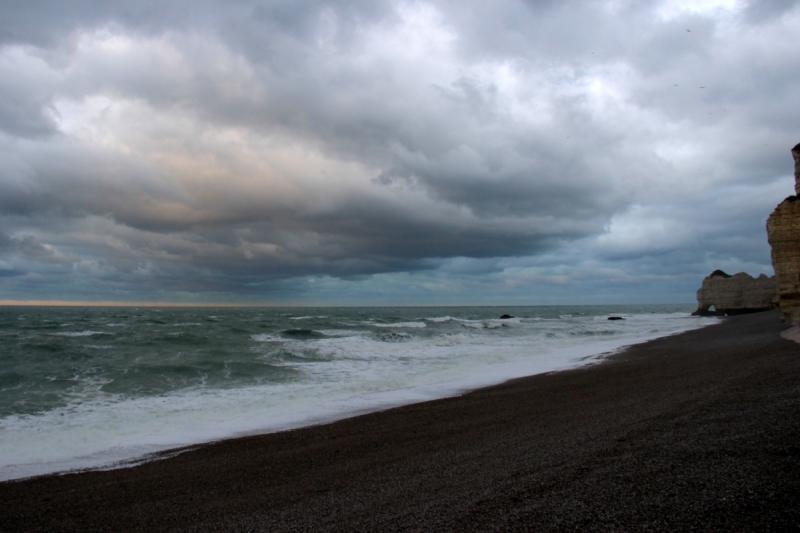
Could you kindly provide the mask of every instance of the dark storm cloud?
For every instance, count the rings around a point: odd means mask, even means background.
[[[0,257],[10,255],[21,259],[47,263],[60,264],[70,266],[81,260],[75,256],[67,257],[51,248],[43,245],[37,241],[33,236],[27,235],[20,238],[9,237],[9,236],[0,232]]]
[[[796,142],[798,75],[797,2],[545,2],[508,0],[501,2],[246,2],[8,2],[0,8],[0,220],[8,243],[0,260],[7,271],[50,272],[55,258],[72,266],[73,298],[90,279],[123,299],[136,292],[240,294],[277,289],[274,280],[310,275],[354,279],[375,273],[440,273],[468,279],[467,270],[452,267],[463,257],[494,262],[498,284],[505,273],[533,283],[561,283],[598,261],[634,272],[658,257],[669,258],[672,271],[707,268],[707,255],[747,265],[765,265],[764,245],[758,246],[765,208],[743,209],[731,219],[723,198],[747,198],[746,186],[771,183],[787,174],[786,150]],[[57,294],[60,281],[43,274],[39,282]],[[573,262],[573,270],[545,264],[547,260]],[[703,230],[684,232],[687,223]]]

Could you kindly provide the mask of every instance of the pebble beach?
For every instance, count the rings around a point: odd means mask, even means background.
[[[454,397],[414,404],[315,426],[276,433],[224,440],[162,454],[164,458],[128,468],[44,476],[0,483],[0,530],[15,531],[790,531],[800,529],[800,346],[779,336],[785,325],[775,311],[726,318],[718,324],[639,344],[590,366],[517,379]]]

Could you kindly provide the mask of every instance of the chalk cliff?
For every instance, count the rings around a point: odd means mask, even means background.
[[[729,315],[756,312],[772,309],[777,295],[776,278],[761,274],[757,279],[743,272],[732,276],[720,270],[716,270],[704,279],[701,288],[697,291],[698,309],[692,314],[699,315]],[[714,311],[710,310],[710,306],[714,306]]]
[[[795,182],[795,191],[798,196],[789,196],[776,208],[767,220],[767,233],[771,251],[772,264],[777,278],[778,297],[778,303],[789,325],[800,325],[800,143],[791,150],[794,160]]]

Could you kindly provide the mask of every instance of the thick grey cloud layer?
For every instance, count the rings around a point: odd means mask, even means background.
[[[375,2],[351,1],[6,2],[0,11],[0,299],[150,300],[381,303],[494,302],[499,298],[536,302],[689,298],[702,275],[715,268],[770,272],[763,225],[773,206],[791,191],[789,148],[800,141],[800,5],[790,1],[750,2],[732,0],[627,2],[623,1]]]

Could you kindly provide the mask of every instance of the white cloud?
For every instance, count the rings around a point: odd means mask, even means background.
[[[657,12],[659,16],[666,20],[671,20],[686,15],[698,15],[706,17],[721,17],[730,16],[742,10],[746,5],[743,0],[667,0],[662,3]]]
[[[490,299],[512,286],[522,295],[541,286],[567,297],[607,283],[658,283],[662,287],[721,262],[765,269],[769,258],[762,237],[765,212],[780,199],[800,112],[795,104],[800,74],[789,66],[800,60],[800,8],[753,10],[755,5],[732,1],[633,3],[536,4],[510,0],[494,3],[402,2],[382,6],[357,1],[276,8],[270,3],[203,4],[184,17],[180,2],[162,2],[153,12],[122,9],[112,2],[90,9],[76,3],[73,19],[26,11],[25,5],[0,7],[9,30],[0,49],[0,221],[13,238],[30,235],[54,257],[78,258],[70,286],[85,286],[94,275],[107,290],[132,292],[143,286],[181,296],[199,291],[212,297],[238,298],[258,285],[265,294],[303,292],[292,280],[316,279],[334,295],[364,295],[384,284],[450,294],[466,290]],[[8,272],[36,272],[41,260],[12,247],[0,259]],[[51,292],[67,285],[45,275],[38,283]],[[22,291],[11,275],[3,277],[4,291]],[[403,289],[387,289],[386,298],[401,297]]]

